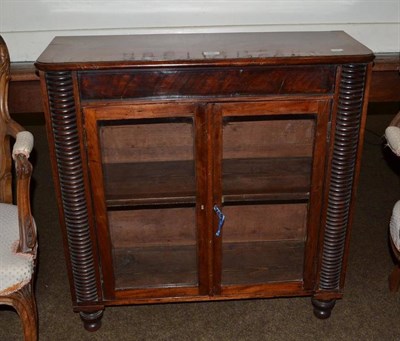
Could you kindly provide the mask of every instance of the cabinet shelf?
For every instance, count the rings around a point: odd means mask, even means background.
[[[304,240],[279,240],[277,241],[240,242],[232,243],[224,243],[222,254],[222,285],[237,284],[257,284],[269,282],[279,282],[299,280],[303,278],[304,258],[305,245]]]
[[[310,179],[312,159],[308,157],[295,157],[291,158],[228,159],[223,161],[222,171],[223,197],[225,202],[280,201],[282,200],[287,201],[307,200],[309,196]]]
[[[196,285],[198,281],[196,254],[196,245],[181,245],[171,246],[159,245],[161,246],[141,247],[119,248],[113,251],[115,275],[116,282],[114,286],[118,289],[129,289],[150,288],[148,287],[158,288],[191,286]]]
[[[196,197],[195,192],[196,188],[194,166],[193,161],[170,161],[168,162],[124,163],[104,164],[106,199],[108,207],[119,207],[141,205],[196,204]],[[241,202],[285,200],[307,200],[309,195],[311,164],[311,158],[302,157],[292,158],[237,159],[223,160],[223,193],[225,202]]]
[[[170,161],[168,162],[117,163],[105,164],[104,165],[106,200],[108,207],[118,207],[142,205],[188,204],[195,204],[196,200],[196,192],[194,161]]]
[[[162,246],[119,248],[113,250],[115,275],[116,281],[115,285],[117,289],[163,288],[172,287],[192,286],[197,284],[197,265],[195,257],[195,245],[178,245],[176,246]],[[222,285],[237,284],[293,281],[301,279],[303,275],[304,241],[300,240],[283,240],[281,241],[273,241],[230,243],[223,244],[223,255],[222,260],[223,264]]]

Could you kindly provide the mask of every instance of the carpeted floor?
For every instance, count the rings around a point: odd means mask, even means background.
[[[102,328],[93,334],[85,331],[78,315],[72,311],[55,200],[52,184],[44,127],[40,124],[29,126],[37,138],[34,156],[34,211],[40,235],[39,267],[36,289],[39,314],[41,341],[86,340],[320,340],[400,340],[400,293],[393,294],[388,291],[387,277],[393,266],[388,245],[387,227],[393,205],[400,196],[398,176],[395,171],[399,164],[397,160],[387,161],[386,152],[382,152],[383,130],[394,115],[368,115],[363,162],[354,222],[344,298],[337,303],[329,320],[318,320],[313,316],[310,298],[289,298],[203,303],[167,304],[106,308]],[[12,310],[0,308],[0,341],[22,340],[22,332],[17,315]]]

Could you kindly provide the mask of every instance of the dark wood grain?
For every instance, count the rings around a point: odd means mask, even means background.
[[[56,163],[59,178],[56,185],[60,187],[62,204],[60,203],[64,213],[65,220],[64,222],[68,240],[68,255],[71,266],[72,279],[77,302],[95,302],[99,301],[98,292],[98,284],[97,280],[98,272],[95,266],[94,254],[91,236],[86,198],[79,137],[73,89],[73,80],[70,72],[47,73],[45,80],[49,97],[49,113],[52,126],[52,131],[48,131],[55,143],[55,157],[52,161]],[[99,315],[97,308],[94,312],[82,312],[81,316],[86,323],[86,329],[93,330],[100,328],[100,320],[93,321],[92,314]]]
[[[103,99],[120,99],[149,97],[153,98],[174,97],[228,96],[265,95],[270,94],[323,93],[329,93],[333,91],[334,66],[318,66],[291,67],[219,68],[168,69],[148,70],[129,70],[117,72],[113,71],[93,72],[82,72],[80,78],[81,94],[84,100]]]
[[[373,73],[370,92],[370,101],[375,102],[400,102],[400,71],[392,71],[385,71],[377,72]]]
[[[67,264],[71,274],[75,261],[69,252],[85,233],[89,232],[86,249],[99,256],[93,262],[77,265],[77,272],[87,270],[102,275],[90,280],[82,275],[82,287],[97,287],[97,302],[88,297],[79,300],[72,280],[75,309],[80,312],[88,329],[98,328],[103,306],[128,304],[286,296],[312,296],[316,315],[321,318],[329,316],[337,298],[341,298],[345,275],[355,187],[360,165],[360,148],[373,55],[369,50],[342,32],[315,32],[311,33],[270,33],[124,36],[102,37],[60,37],[55,39],[37,62],[46,96],[45,106],[57,182],[60,189],[59,204],[72,229],[87,228],[79,237],[67,232]],[[219,219],[213,207],[217,207],[227,216],[221,235],[217,235]],[[80,210],[70,210],[68,197]]]
[[[319,274],[319,291],[338,291],[342,288],[344,281],[344,263],[347,252],[350,226],[350,214],[352,199],[354,195],[354,180],[359,149],[362,114],[363,107],[362,103],[365,90],[366,65],[347,64],[341,70],[335,130],[333,139],[332,160],[330,167],[329,186],[327,205],[325,213],[325,227],[322,256]],[[328,317],[334,304],[325,304],[314,299],[314,312],[317,317],[324,318]]]
[[[106,36],[56,37],[45,51],[41,54],[36,63],[36,67],[42,70],[51,70],[62,69],[66,70],[89,69],[93,68],[100,69],[108,68],[118,65],[122,67],[129,67],[135,65],[155,66],[162,65],[177,65],[181,66],[196,65],[224,65],[243,64],[247,65],[274,64],[300,64],[320,62],[333,63],[337,62],[341,63],[351,60],[355,62],[366,62],[371,60],[373,56],[371,51],[345,33],[340,31],[334,32],[285,32],[263,33],[231,33],[209,34],[185,34]]]

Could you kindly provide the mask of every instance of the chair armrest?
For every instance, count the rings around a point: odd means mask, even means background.
[[[400,128],[396,126],[390,126],[385,129],[385,137],[387,142],[387,146],[389,146],[389,147],[395,155],[400,156]]]
[[[12,156],[15,161],[17,157],[17,155],[22,154],[26,156],[28,159],[33,148],[34,141],[34,137],[33,136],[30,132],[26,131],[21,131],[16,134],[16,140],[13,147]]]
[[[385,130],[385,137],[387,141],[387,144],[394,154],[395,154],[400,157],[400,111],[393,119]]]
[[[20,237],[19,244],[17,251],[18,252],[28,253],[34,251],[37,242],[36,229],[36,225],[31,213],[30,198],[30,183],[32,172],[32,166],[28,159],[30,153],[33,147],[33,138],[32,134],[26,131],[17,133],[16,140],[13,149],[13,158],[15,161],[15,166],[17,178],[17,201]]]

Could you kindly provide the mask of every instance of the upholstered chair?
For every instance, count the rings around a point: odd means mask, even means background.
[[[400,199],[393,207],[392,215],[390,221],[390,242],[394,256],[397,261],[396,264],[389,277],[389,287],[390,291],[394,292],[398,291],[400,284]],[[400,157],[400,111],[391,122],[385,131],[385,135],[387,142],[388,146],[396,156]]]
[[[10,62],[8,50],[4,41],[0,36],[0,304],[12,306],[16,310],[22,321],[25,340],[37,340],[37,312],[34,291],[34,275],[37,250],[36,225],[31,214],[29,190],[32,168],[28,158],[33,146],[33,135],[26,131],[9,116],[7,101],[8,97],[8,87],[10,76]]]

